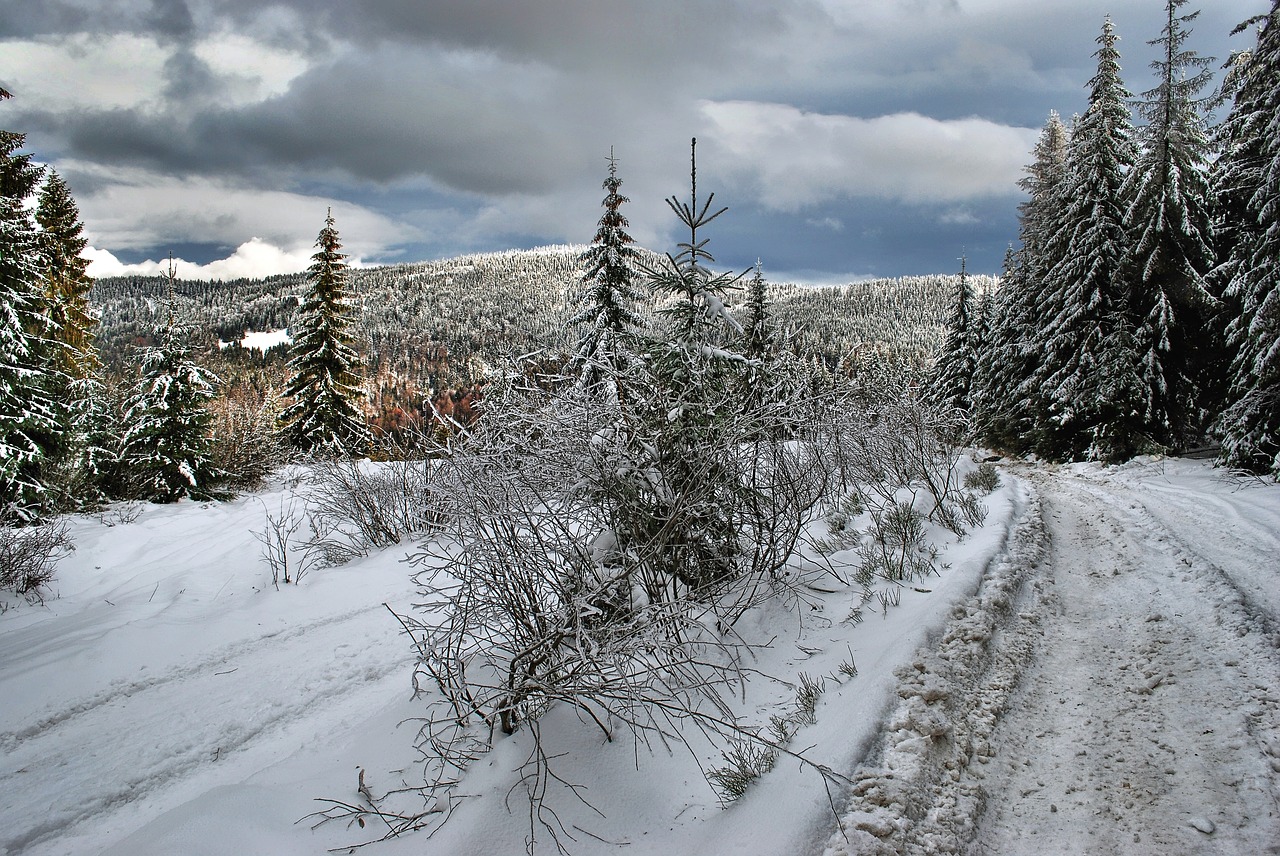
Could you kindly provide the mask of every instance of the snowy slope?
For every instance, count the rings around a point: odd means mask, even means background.
[[[740,702],[743,719],[762,723],[791,703],[801,672],[825,682],[815,724],[799,731],[791,747],[859,783],[851,794],[785,758],[733,806],[723,809],[699,769],[721,761],[712,747],[651,752],[623,739],[610,745],[568,713],[551,714],[544,730],[565,779],[583,785],[591,806],[557,797],[564,842],[574,853],[747,854],[958,852],[976,835],[980,852],[1090,852],[1083,842],[1107,842],[1111,852],[1265,852],[1280,838],[1275,799],[1280,740],[1276,725],[1279,487],[1228,480],[1204,464],[1172,461],[1040,472],[1020,467],[988,501],[989,521],[963,541],[938,539],[949,567],[881,615],[874,601],[860,624],[847,621],[857,590],[809,591],[804,601],[766,608],[744,619],[743,634],[768,645],[753,665],[763,675]],[[118,514],[75,519],[76,554],[64,562],[44,606],[18,605],[0,616],[0,854],[313,854],[378,838],[383,831],[335,822],[312,828],[320,797],[356,802],[359,770],[378,796],[416,776],[413,736],[425,702],[411,699],[412,647],[383,603],[405,613],[418,597],[397,547],[274,591],[253,533],[289,490],[283,482],[263,494],[224,504],[145,506],[131,523]],[[369,846],[363,853],[502,854],[524,852],[531,821],[515,771],[528,755],[527,737],[517,732],[472,767],[457,811],[443,828]],[[1124,809],[1134,770],[1168,753],[1150,739],[1159,733],[1183,760],[1170,777],[1177,785]],[[1097,741],[1104,755],[1075,755],[1079,741]],[[555,852],[545,832],[534,826],[539,852]],[[1213,747],[1212,764],[1194,760],[1199,747]],[[1197,718],[1161,719],[1191,705]],[[859,672],[851,679],[838,670],[851,657]],[[836,553],[832,563],[847,568],[853,554]],[[1211,781],[1221,768],[1234,785]],[[1212,820],[1213,834],[1189,825]],[[1214,736],[1192,733],[1203,720]]]
[[[287,492],[283,483],[270,492],[224,504],[145,506],[131,523],[119,512],[74,520],[77,552],[65,562],[44,606],[17,606],[0,617],[0,853],[312,853],[377,837],[375,829],[295,822],[322,807],[316,798],[356,799],[357,767],[365,769],[369,787],[379,794],[414,776],[413,724],[397,725],[423,713],[422,701],[411,701],[409,642],[382,603],[407,612],[416,594],[398,548],[341,567],[313,571],[300,585],[274,590],[252,533]],[[907,590],[900,606],[855,625],[844,620],[858,600],[855,589],[809,593],[806,602],[774,607],[746,619],[742,631],[768,646],[754,667],[777,679],[754,682],[742,713],[762,725],[791,702],[800,671],[826,680],[817,725],[800,732],[795,747],[836,770],[849,769],[872,739],[893,691],[892,669],[943,622],[952,602],[971,594],[1001,544],[1021,493],[1012,483],[988,498],[990,521],[960,544],[951,538],[944,560],[951,564],[925,594]],[[789,851],[799,839],[819,841],[832,821],[822,777],[783,761],[738,807],[724,811],[698,767],[721,762],[717,750],[704,746],[703,755],[646,751],[625,741],[602,746],[599,734],[566,715],[548,719],[547,736],[567,756],[557,769],[571,780],[585,783],[595,810],[570,801],[556,804],[581,853],[604,846],[592,836],[631,843],[630,852],[676,853],[717,840],[724,852]],[[518,733],[473,767],[461,808],[441,832],[377,846],[373,852],[494,853],[523,851],[530,820],[516,798],[505,800],[526,747]],[[740,823],[781,799],[789,808],[763,824]],[[861,673],[851,680],[838,674],[839,663],[852,658]],[[837,553],[832,559],[839,570],[853,554]]]

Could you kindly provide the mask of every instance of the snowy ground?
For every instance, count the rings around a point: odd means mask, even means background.
[[[881,615],[873,602],[861,623],[847,621],[857,590],[811,591],[805,602],[759,611],[742,630],[769,646],[755,666],[776,679],[757,681],[742,703],[742,716],[763,722],[789,705],[801,672],[825,682],[815,724],[800,731],[792,747],[857,781],[851,792],[829,791],[816,773],[784,759],[728,810],[721,807],[698,767],[720,762],[713,749],[650,753],[624,740],[609,744],[569,715],[548,721],[561,775],[584,786],[594,809],[568,799],[556,804],[573,853],[683,854],[924,853],[1280,853],[1280,487],[1227,478],[1201,462],[1162,461],[1118,468],[1010,469],[985,526],[960,543],[944,542],[947,568]],[[305,577],[301,585],[275,591],[253,535],[287,489],[282,485],[259,496],[213,505],[144,506],[137,520],[81,518],[74,523],[77,547],[43,606],[18,605],[0,616],[0,854],[313,854],[378,838],[379,830],[304,819],[327,797],[355,802],[359,769],[375,794],[414,779],[413,724],[424,703],[410,699],[411,647],[383,603],[407,612],[417,596],[399,548]],[[500,854],[524,852],[531,825],[514,772],[529,749],[518,735],[500,742],[468,775],[460,807],[443,829],[365,848],[381,854]],[[859,675],[849,679],[838,666],[852,658]],[[537,828],[539,852],[553,852]]]

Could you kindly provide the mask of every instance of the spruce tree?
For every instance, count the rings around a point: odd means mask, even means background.
[[[43,468],[61,440],[56,410],[50,396],[49,327],[41,282],[41,251],[39,231],[27,204],[44,172],[31,163],[31,155],[18,153],[25,140],[24,135],[0,130],[0,517],[22,520],[36,515],[47,500]]]
[[[762,360],[774,354],[780,346],[777,332],[772,323],[770,316],[770,304],[767,293],[767,286],[762,274],[761,264],[757,260],[752,279],[748,282],[745,305],[746,315],[743,331],[742,351],[744,356],[751,360]]]
[[[138,357],[138,376],[123,407],[123,429],[118,455],[120,473],[131,495],[157,502],[173,502],[185,496],[197,499],[214,498],[219,474],[211,463],[210,402],[216,397],[219,378],[192,362],[185,340],[185,331],[174,320],[172,309],[172,288],[175,272],[170,263],[170,305],[168,322],[158,333],[156,344],[142,349]]]
[[[712,210],[714,194],[701,201],[696,193],[696,139],[691,149],[691,195],[688,203],[670,197],[666,202],[690,233],[675,255],[668,254],[663,265],[642,267],[652,290],[668,302],[658,310],[669,324],[662,337],[649,343],[648,382],[635,403],[635,424],[630,430],[627,468],[632,473],[634,504],[621,517],[630,531],[619,532],[622,544],[666,545],[659,551],[665,577],[695,591],[720,582],[732,573],[739,546],[737,528],[728,510],[739,487],[736,474],[727,468],[725,458],[708,450],[724,449],[742,410],[740,391],[746,360],[724,347],[731,336],[741,336],[742,328],[725,303],[726,294],[742,274],[713,273],[707,266],[714,261],[698,232],[727,209]]]
[[[624,378],[636,368],[641,358],[637,352],[637,337],[644,323],[634,307],[643,298],[637,283],[640,254],[626,230],[628,222],[620,209],[629,200],[618,192],[622,183],[617,174],[617,160],[610,151],[608,176],[602,184],[607,193],[602,203],[604,208],[593,243],[579,260],[584,269],[584,290],[579,300],[578,310],[569,323],[582,331],[576,351],[569,364],[569,372],[574,374],[580,387],[597,395],[608,392],[609,397],[617,397]]]
[[[957,288],[957,295],[952,314],[949,320],[946,341],[927,382],[926,399],[937,407],[969,415],[971,408],[971,388],[977,367],[978,353],[976,345],[977,335],[977,301],[967,274],[967,259],[962,256]]]
[[[696,137],[691,143],[691,194],[689,204],[672,197],[665,200],[678,219],[689,231],[689,239],[679,244],[679,253],[668,255],[664,266],[643,266],[650,287],[659,298],[667,298],[669,302],[658,310],[669,322],[669,331],[675,343],[687,351],[701,350],[722,344],[730,334],[741,334],[742,328],[727,306],[727,296],[743,274],[713,273],[707,266],[715,260],[706,248],[707,239],[699,240],[698,232],[726,211],[724,206],[712,212],[714,193],[708,195],[699,208],[696,167]]]
[[[318,248],[307,274],[309,287],[291,325],[293,340],[287,365],[290,375],[284,394],[293,400],[280,415],[283,435],[289,444],[305,453],[357,457],[366,454],[371,442],[366,420],[360,408],[364,396],[361,359],[355,347],[355,305],[347,284],[347,267],[331,210],[315,243]]]
[[[80,255],[87,245],[78,208],[62,178],[52,168],[40,194],[36,217],[41,228],[43,276],[51,334],[50,392],[57,412],[55,416],[67,434],[57,465],[62,472],[59,480],[71,506],[93,501],[94,485],[102,461],[110,454],[104,446],[105,398],[95,340],[97,321],[88,305],[88,294],[94,280],[86,274],[88,262]]]
[[[1052,269],[1046,273],[1048,297],[1042,302],[1043,361],[1034,375],[1037,451],[1050,458],[1077,458],[1090,452],[1112,459],[1119,448],[1138,444],[1119,440],[1128,429],[1116,424],[1106,430],[1107,443],[1098,446],[1095,434],[1113,411],[1112,391],[1133,388],[1135,378],[1110,376],[1131,366],[1132,359],[1115,360],[1115,348],[1125,334],[1115,326],[1124,324],[1129,292],[1119,272],[1126,247],[1124,182],[1137,157],[1126,101],[1132,97],[1121,82],[1117,40],[1111,20],[1106,18],[1099,39],[1097,75],[1089,82],[1089,107],[1076,123],[1067,151],[1067,182],[1063,213],[1063,249]]]
[[[63,179],[55,170],[50,169],[39,198],[36,218],[42,230],[43,270],[48,304],[58,348],[56,363],[61,372],[69,379],[82,379],[95,374],[100,367],[95,346],[96,319],[88,306],[88,295],[94,281],[87,273],[88,261],[81,256],[87,245],[78,207]]]
[[[1055,253],[1067,176],[1068,132],[1057,113],[1052,111],[1035,147],[1034,160],[1019,184],[1030,196],[1019,208],[1021,247],[1007,255],[1003,276],[994,302],[989,340],[982,348],[984,369],[974,392],[977,404],[975,420],[980,433],[995,446],[1019,453],[1030,450],[1034,420],[1032,379],[1042,359],[1042,307],[1050,271],[1056,262]]]
[[[1157,74],[1158,86],[1144,93],[1137,109],[1148,122],[1142,132],[1142,150],[1126,184],[1125,195],[1130,201],[1125,220],[1131,246],[1124,265],[1132,291],[1130,313],[1134,320],[1145,399],[1143,406],[1145,430],[1157,444],[1181,449],[1199,438],[1204,415],[1198,395],[1213,358],[1210,318],[1216,304],[1205,277],[1213,263],[1207,170],[1210,150],[1199,94],[1210,81],[1209,62],[1186,46],[1190,24],[1200,13],[1177,14],[1187,0],[1167,0],[1167,21],[1160,37],[1149,43],[1162,49],[1160,57],[1151,64]]]
[[[1233,238],[1225,263],[1227,299],[1236,312],[1226,329],[1232,355],[1228,404],[1219,422],[1225,464],[1280,476],[1280,0],[1273,0],[1271,11],[1262,18],[1262,27],[1226,124],[1232,129],[1232,144],[1222,154],[1220,170],[1230,203],[1222,217]]]

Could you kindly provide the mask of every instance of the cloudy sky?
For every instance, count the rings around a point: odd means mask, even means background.
[[[1128,87],[1138,93],[1153,85],[1149,64],[1165,13],[1163,0],[5,0],[0,6],[0,83],[16,97],[0,105],[0,128],[27,133],[27,148],[63,174],[80,204],[99,276],[174,254],[209,276],[258,275],[302,268],[331,205],[348,252],[365,263],[424,260],[477,251],[589,241],[595,231],[610,148],[617,154],[632,234],[649,248],[668,250],[679,237],[663,198],[688,192],[689,139],[698,137],[698,187],[731,209],[709,231],[711,250],[725,266],[746,267],[761,258],[768,278],[830,282],[865,276],[953,271],[965,252],[974,271],[995,272],[1016,228],[1017,184],[1039,129],[1053,108],[1067,117],[1082,110],[1103,15],[1116,21]],[[1239,21],[1269,8],[1270,0],[1202,0],[1190,46],[1222,59],[1249,39],[1227,36]]]

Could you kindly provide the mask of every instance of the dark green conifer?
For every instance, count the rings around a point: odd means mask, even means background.
[[[366,455],[370,445],[370,433],[360,405],[364,398],[362,361],[355,347],[355,305],[347,283],[347,267],[331,210],[315,244],[319,248],[308,271],[308,289],[290,327],[293,338],[288,366],[291,373],[284,394],[292,400],[280,416],[283,435],[291,446],[307,454],[334,454],[348,458]]]

